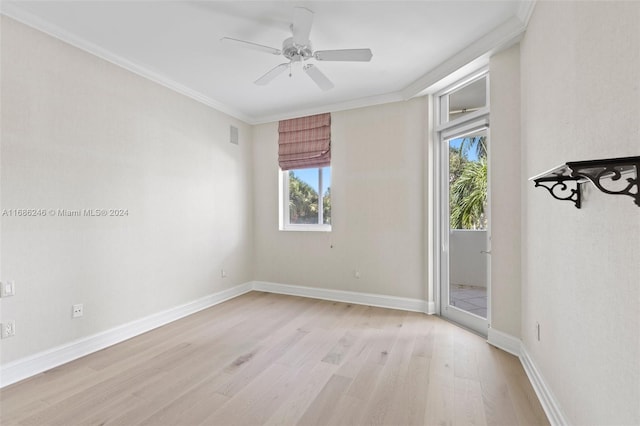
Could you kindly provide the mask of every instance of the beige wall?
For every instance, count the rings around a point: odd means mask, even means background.
[[[409,101],[332,113],[332,213],[333,229],[331,233],[278,231],[278,202],[277,123],[254,126],[254,180],[256,280],[423,299],[426,293],[424,258],[425,242],[424,224],[426,219],[424,208],[425,187],[423,173],[428,114],[426,97]],[[356,280],[352,274],[357,268],[362,277]]]
[[[522,302],[522,340],[572,425],[639,424],[640,415],[640,210],[630,197],[607,195],[588,187],[582,209],[578,210],[571,203],[554,200],[544,189],[536,188],[529,182],[523,187]],[[640,2],[538,2],[521,46],[523,172],[529,177],[566,161],[640,155]],[[536,341],[535,322],[541,324],[541,341]]]
[[[521,190],[522,181],[527,179],[522,176],[520,162],[521,151],[520,144],[520,55],[519,44],[493,56],[490,61],[491,82],[490,87],[491,116],[490,141],[490,183],[491,238],[491,328],[520,338],[521,292],[520,244]]]
[[[252,279],[253,225],[250,127],[225,115],[102,60],[2,16],[2,165],[2,208],[67,209],[128,208],[128,217],[2,217],[2,278],[16,280],[17,296],[2,300],[2,319],[16,319],[17,335],[1,342],[3,363],[164,310]],[[230,124],[240,128],[240,146],[228,143]],[[84,302],[84,318],[71,320],[71,305]],[[220,268],[226,268],[229,277],[220,279]]]

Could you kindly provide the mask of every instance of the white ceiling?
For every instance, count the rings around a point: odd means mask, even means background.
[[[250,123],[257,123],[310,113],[341,109],[409,98],[416,95],[459,67],[515,40],[524,30],[532,6],[529,0],[418,1],[73,1],[48,1],[22,2],[2,1],[3,13],[188,95]],[[267,86],[257,86],[252,82],[279,63],[285,62],[283,57],[246,49],[241,49],[218,42],[224,36],[252,41],[280,49],[283,40],[291,35],[290,26],[294,6],[303,6],[315,12],[310,38],[315,49],[322,50],[369,47],[373,53],[372,62],[322,62],[316,64],[336,84],[334,89],[322,93],[301,69],[300,64],[294,64],[292,78],[285,72]]]

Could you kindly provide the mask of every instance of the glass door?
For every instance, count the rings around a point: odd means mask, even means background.
[[[440,139],[443,164],[442,189],[442,243],[443,250],[441,258],[441,315],[485,335],[487,331],[488,298],[489,288],[489,239],[488,182],[488,150],[489,146],[488,131],[486,127],[480,125],[471,132],[444,136]]]

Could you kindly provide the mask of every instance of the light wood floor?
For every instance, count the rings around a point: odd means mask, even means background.
[[[256,292],[252,292],[6,388],[0,392],[1,425],[233,425],[294,425],[383,425],[490,425],[549,424],[517,358],[490,346],[481,338],[436,317],[401,311]]]

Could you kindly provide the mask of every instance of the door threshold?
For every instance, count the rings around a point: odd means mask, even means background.
[[[489,338],[488,337],[488,334],[483,334],[469,327],[455,321],[442,315],[438,314],[436,314],[436,316],[456,326],[472,333],[476,335],[485,339]]]

